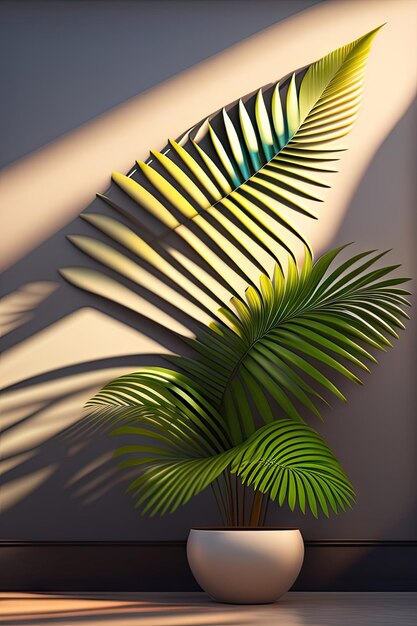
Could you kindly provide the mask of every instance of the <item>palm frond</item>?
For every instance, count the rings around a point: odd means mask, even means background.
[[[366,362],[376,362],[368,348],[384,349],[391,345],[386,335],[397,336],[396,329],[403,327],[408,292],[398,287],[406,278],[386,278],[397,266],[373,268],[382,255],[372,251],[355,255],[332,269],[332,264],[343,247],[326,253],[314,263],[308,248],[303,266],[299,269],[290,256],[285,275],[277,265],[273,276],[261,275],[259,289],[248,286],[245,299],[233,298],[231,308],[221,310],[226,322],[216,322],[192,343],[199,355],[199,359],[172,359],[185,373],[158,367],[146,368],[111,381],[86,406],[116,426],[115,434],[139,438],[141,443],[120,447],[115,455],[129,457],[122,463],[126,468],[138,467],[139,474],[128,488],[144,511],[153,514],[172,511],[208,486],[231,473],[236,474],[243,484],[281,504],[286,500],[292,510],[297,503],[304,513],[307,506],[316,517],[320,508],[327,516],[330,508],[336,513],[353,503],[353,490],[337,460],[318,434],[303,422],[297,403],[320,415],[315,402],[326,401],[317,389],[345,399],[323,366],[355,382],[360,382],[351,365],[367,370]],[[257,412],[266,424],[260,427],[256,423]]]
[[[316,518],[320,507],[325,515],[329,516],[329,506],[337,514],[339,510],[345,510],[346,506],[350,507],[354,499],[354,491],[344,471],[330,449],[316,431],[308,426],[284,419],[267,425],[259,429],[240,447],[231,464],[231,471],[239,476],[244,485],[252,486],[254,490],[268,495],[271,500],[276,501],[281,507],[286,500],[293,511],[297,503],[301,511],[305,513],[307,505]]]
[[[313,514],[317,516],[317,500],[327,516],[329,503],[334,512],[349,506],[353,496],[352,487],[334,456],[318,434],[306,425],[284,420],[267,425],[239,445],[232,447],[219,414],[201,394],[197,387],[180,374],[159,368],[149,368],[119,378],[104,387],[87,405],[106,417],[110,416],[114,429],[112,435],[129,437],[129,444],[116,448],[115,457],[123,459],[120,467],[137,470],[137,475],[127,488],[143,512],[152,515],[172,512],[219,479],[226,472],[236,473],[244,485],[250,486],[282,505],[286,497],[292,510],[297,503],[304,514],[306,500]]]
[[[114,290],[114,278],[105,273],[73,267],[62,270],[64,277],[83,289],[116,301],[149,317],[154,317],[152,307],[141,307],[135,292],[138,286],[182,310],[199,323],[206,324],[208,315],[215,315],[220,304],[232,296],[242,294],[247,284],[254,285],[254,277],[272,262],[281,263],[282,253],[294,255],[297,243],[309,246],[300,229],[292,221],[291,214],[300,213],[308,219],[317,217],[310,205],[321,200],[317,190],[328,186],[329,163],[339,160],[340,147],[336,142],[348,133],[357,115],[361,99],[366,61],[376,30],[340,48],[283,81],[259,89],[256,95],[241,99],[186,132],[179,142],[170,140],[166,149],[160,152],[152,151],[148,162],[139,162],[128,176],[118,173],[112,175],[115,186],[108,196],[98,195],[115,211],[115,217],[86,212],[83,216],[100,234],[110,239],[109,243],[90,237],[71,236],[72,243],[101,265],[126,278],[129,286]],[[137,208],[133,211],[126,207],[132,200]]]
[[[97,417],[102,416],[114,422],[135,420],[168,430],[178,434],[178,424],[183,424],[181,434],[188,441],[187,428],[191,430],[198,453],[212,453],[222,452],[230,446],[230,440],[222,418],[216,409],[208,400],[203,389],[188,377],[178,372],[159,367],[149,367],[120,377],[107,384],[92,398],[85,405]]]
[[[320,416],[318,405],[327,400],[321,394],[336,396],[343,401],[345,397],[334,381],[335,374],[361,384],[357,371],[369,371],[369,364],[377,362],[369,348],[384,350],[392,345],[388,337],[398,338],[397,330],[404,328],[408,292],[397,287],[408,278],[386,278],[398,265],[372,269],[382,255],[371,251],[354,256],[332,270],[332,263],[343,247],[328,252],[314,263],[308,248],[301,270],[288,256],[288,268],[285,275],[277,265],[272,276],[261,274],[259,288],[248,287],[244,298],[233,297],[230,306],[222,309],[224,323],[213,322],[210,329],[200,334],[191,344],[199,355],[198,359],[169,358],[192,378],[204,385],[206,394],[212,398],[229,425],[234,443],[239,443],[256,431],[256,412],[268,423],[276,416],[302,421],[301,406]],[[223,384],[217,379],[206,376],[209,371],[220,371]]]
[[[129,441],[139,441],[117,448],[115,456],[124,458],[121,467],[138,469],[138,475],[129,485],[128,490],[136,500],[136,506],[141,506],[143,513],[162,514],[173,511],[206,488],[219,478],[230,464],[233,452],[228,434],[221,417],[196,384],[180,373],[156,367],[142,369],[112,381],[87,402],[86,407],[91,410],[96,419],[101,418],[111,423],[114,435],[129,436]]]
[[[316,518],[320,508],[328,517],[330,508],[336,514],[350,506],[354,500],[353,489],[342,468],[328,447],[316,432],[304,424],[296,424],[290,420],[280,420],[261,428],[242,444],[217,453],[209,453],[198,445],[189,445],[189,432],[199,428],[193,423],[189,423],[186,429],[179,418],[181,412],[172,413],[172,422],[179,433],[159,422],[160,415],[157,411],[157,422],[147,421],[145,427],[130,424],[116,428],[112,433],[117,436],[129,435],[130,441],[137,439],[140,443],[118,447],[114,456],[124,459],[119,466],[132,470],[136,467],[138,474],[130,483],[127,490],[135,500],[135,506],[140,507],[143,514],[151,515],[171,513],[218,480],[225,473],[235,473],[244,485],[264,494],[281,506],[286,500],[293,511],[297,503],[301,511],[306,513],[306,504]]]

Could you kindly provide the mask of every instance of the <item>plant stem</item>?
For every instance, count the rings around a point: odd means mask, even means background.
[[[230,474],[226,472],[225,474],[225,478],[228,490],[228,495],[230,515],[230,520],[231,526],[236,526],[235,507],[234,499],[231,481]]]
[[[246,495],[247,487],[243,485],[243,499],[242,512],[243,510],[242,517],[242,523],[243,527],[245,525],[246,515]]]
[[[223,525],[228,525],[228,514],[227,499],[227,495],[222,487],[222,483],[218,477],[212,484],[213,490],[216,500],[216,502],[221,513],[222,521]]]
[[[259,491],[255,491],[250,514],[250,518],[249,525],[257,527],[260,525],[260,521],[263,499],[263,494]]]
[[[223,487],[223,483],[221,482],[220,477],[215,480],[220,496],[221,502],[223,509],[225,523],[226,526],[228,522],[228,517],[227,498],[227,494],[224,489]]]
[[[261,525],[265,527],[266,523],[267,516],[270,500],[269,496],[267,495],[263,514],[262,519]]]
[[[236,475],[234,476],[235,488],[235,493],[236,513],[236,525],[240,525],[240,517],[239,502],[239,498],[238,479]]]
[[[216,504],[221,516],[223,525],[224,524],[226,524],[226,520],[223,507],[222,508],[221,503],[215,487],[215,483],[212,483],[211,486],[212,490],[216,503]]]

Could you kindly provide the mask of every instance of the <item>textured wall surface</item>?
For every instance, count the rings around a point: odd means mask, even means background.
[[[70,232],[83,232],[84,225],[75,220],[10,267],[4,275],[2,290],[9,297],[3,350],[14,365],[26,368],[25,380],[14,380],[3,367],[2,376],[10,386],[6,395],[7,413],[3,423],[8,450],[0,445],[2,476],[0,488],[0,540],[156,540],[185,538],[190,526],[215,524],[217,520],[210,494],[202,494],[172,517],[150,520],[140,517],[123,491],[124,480],[111,461],[111,443],[106,436],[76,431],[76,425],[83,399],[116,372],[127,371],[142,361],[136,354],[155,351],[152,323],[142,325],[139,333],[134,315],[79,291],[60,280],[57,267],[84,262],[64,238]],[[4,35],[0,38],[7,85],[5,100],[7,122],[2,149],[2,163],[9,163],[163,80],[267,26],[318,3],[306,1],[213,1],[193,2],[1,2],[0,7]],[[357,507],[343,516],[317,520],[277,509],[271,513],[270,523],[300,527],[308,539],[366,539],[417,540],[416,455],[416,394],[415,377],[416,325],[413,319],[395,349],[384,355],[363,388],[345,386],[349,405],[336,404],[326,423],[318,427],[340,459],[357,490]],[[404,275],[415,275],[416,189],[415,176],[416,104],[412,104],[381,144],[352,193],[346,212],[326,248],[353,240],[361,250],[394,248],[389,260],[403,264]],[[170,334],[161,332],[158,340],[165,350],[176,350]],[[80,363],[79,356],[87,342],[91,350]],[[390,86],[395,84],[395,76],[386,76]],[[71,179],[63,193],[71,194]],[[97,339],[91,337],[92,322]]]

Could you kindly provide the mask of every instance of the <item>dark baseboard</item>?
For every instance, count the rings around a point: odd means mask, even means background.
[[[184,541],[137,542],[127,541],[67,541],[0,541],[0,590],[5,591],[199,591],[188,567]],[[417,541],[322,540],[305,542],[306,551],[303,569],[292,590],[298,591],[417,591]]]

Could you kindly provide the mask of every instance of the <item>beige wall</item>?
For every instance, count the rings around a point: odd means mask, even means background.
[[[138,518],[119,485],[122,480],[111,460],[108,438],[77,431],[82,403],[102,384],[121,371],[129,371],[144,358],[137,355],[177,350],[178,342],[153,322],[139,321],[134,315],[75,290],[60,279],[56,269],[69,264],[83,264],[83,258],[64,240],[66,235],[86,228],[76,217],[95,194],[108,186],[110,170],[127,171],[135,158],[145,158],[149,147],[159,148],[166,143],[166,135],[177,136],[197,120],[242,95],[312,61],[384,22],[388,22],[373,45],[367,73],[365,94],[359,121],[345,142],[349,149],[340,163],[340,173],[326,196],[320,221],[310,223],[308,237],[317,253],[337,243],[355,240],[362,247],[395,247],[391,258],[404,264],[406,273],[413,272],[415,185],[415,118],[410,111],[416,84],[415,3],[405,0],[324,2],[282,21],[122,105],[9,167],[2,175],[0,196],[7,208],[2,250],[7,297],[2,303],[6,348],[1,361],[1,379],[9,388],[2,397],[5,432],[1,441],[3,480],[0,497],[3,514],[0,531],[3,538],[181,538],[190,525],[215,519],[205,495],[175,516],[151,524]],[[324,429],[359,490],[359,504],[353,512],[332,522],[298,521],[311,537],[411,538],[417,515],[414,497],[415,451],[413,360],[413,324],[399,346],[383,359],[365,390],[350,390],[352,401],[348,407],[337,406]],[[131,136],[140,136],[141,155]],[[392,500],[388,503],[384,485]]]

